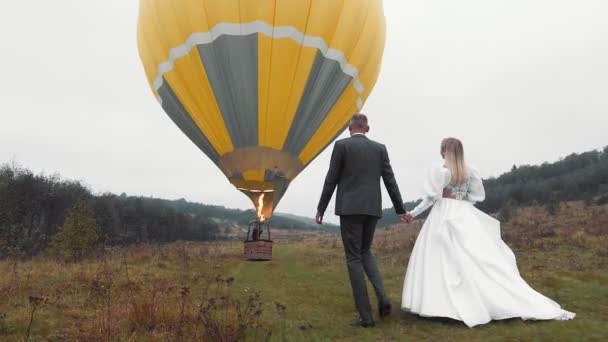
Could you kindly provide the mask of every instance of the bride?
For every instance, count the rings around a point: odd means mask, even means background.
[[[441,142],[441,153],[445,163],[433,168],[423,187],[426,196],[419,205],[404,218],[408,222],[433,205],[433,207],[420,232],[410,258],[404,283],[401,306],[405,310],[422,316],[446,317],[462,321],[470,327],[491,321],[516,317],[541,320],[550,319],[565,320],[574,318],[575,314],[564,310],[555,302],[531,288],[520,276],[514,254],[501,239],[499,222],[476,208],[472,204],[484,200],[485,193],[480,175],[473,169],[465,165],[462,143],[456,138],[447,138]]]

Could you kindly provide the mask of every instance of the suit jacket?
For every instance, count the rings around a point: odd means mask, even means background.
[[[402,198],[391,166],[386,147],[369,139],[363,135],[355,135],[351,137],[337,141],[334,146],[329,170],[326,177],[320,201],[317,208],[319,213],[324,214],[330,200],[337,185],[338,188],[336,202],[335,214],[339,216],[352,215],[368,215],[378,217],[382,217],[382,204],[380,182],[381,177],[398,215],[405,213]]]

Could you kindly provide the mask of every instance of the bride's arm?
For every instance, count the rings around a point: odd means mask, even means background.
[[[467,201],[473,204],[483,201],[485,198],[485,191],[481,177],[479,173],[476,169],[471,169],[472,175],[470,183],[468,192],[466,198]]]
[[[437,200],[433,198],[429,197],[425,197],[422,202],[415,207],[416,208],[409,212],[414,218],[418,216],[420,214],[425,211],[429,208],[432,207]]]
[[[449,184],[451,176],[448,170],[442,166],[436,166],[438,167],[432,168],[423,186],[424,194],[423,201],[414,209],[410,213],[414,218],[434,205],[436,201],[442,197],[444,188]]]

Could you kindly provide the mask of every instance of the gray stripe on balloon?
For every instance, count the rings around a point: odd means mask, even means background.
[[[215,97],[234,147],[239,148],[258,145],[258,34],[252,34],[247,36],[236,36],[224,35],[207,44],[198,45],[199,52]]]
[[[365,89],[359,78],[359,72],[358,68],[349,63],[345,55],[342,51],[329,47],[322,37],[307,35],[292,26],[274,26],[261,20],[256,20],[246,23],[231,23],[221,22],[214,26],[210,31],[204,32],[195,32],[190,35],[183,44],[173,47],[169,52],[169,59],[161,63],[157,67],[157,76],[153,83],[154,89],[159,89],[163,82],[163,75],[174,68],[176,60],[190,53],[191,49],[202,44],[208,44],[224,35],[235,36],[246,36],[251,34],[258,33],[277,39],[289,39],[303,46],[308,47],[316,48],[323,54],[325,58],[337,61],[342,71],[346,74],[354,77],[353,87],[359,95],[355,103],[360,110],[364,104],[361,97]]]
[[[317,52],[309,77],[287,137],[283,150],[294,154],[299,155],[323,122],[327,115],[343,93],[346,88],[351,82],[353,78],[342,71],[338,62],[326,58],[319,52]]]
[[[203,134],[198,126],[193,120],[190,115],[184,107],[179,99],[169,85],[168,81],[163,78],[163,85],[158,89],[158,93],[162,101],[162,106],[164,110],[171,119],[186,136],[204,153],[216,164],[218,163],[220,156],[212,145]]]

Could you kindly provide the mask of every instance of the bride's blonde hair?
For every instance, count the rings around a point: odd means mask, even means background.
[[[464,159],[464,151],[462,143],[459,139],[450,137],[442,140],[441,147],[441,154],[445,161],[445,165],[449,170],[451,174],[451,182],[457,184],[463,184],[466,179],[466,167]]]

